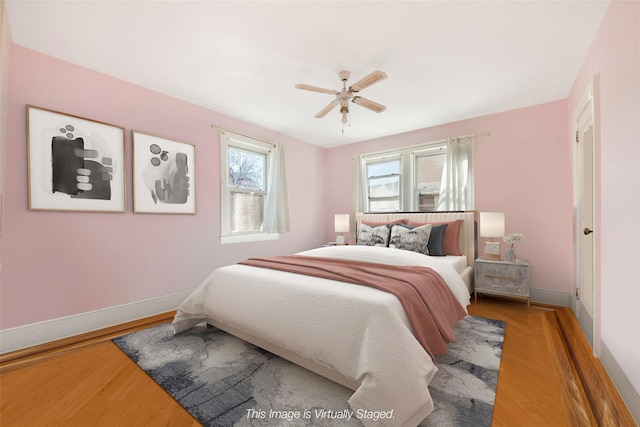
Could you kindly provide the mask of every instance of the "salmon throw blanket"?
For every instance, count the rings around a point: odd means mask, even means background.
[[[437,354],[446,354],[448,342],[455,342],[453,331],[455,324],[467,314],[442,277],[429,267],[409,266],[397,266],[328,258],[295,255],[264,258],[250,258],[238,264],[278,270],[371,287],[391,293],[399,299],[404,308],[416,338],[432,358]]]

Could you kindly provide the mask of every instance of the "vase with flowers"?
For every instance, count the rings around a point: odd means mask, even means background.
[[[515,243],[520,242],[524,240],[523,234],[519,233],[511,233],[503,236],[503,241],[509,244],[509,246],[505,252],[505,260],[509,262],[513,262],[516,260],[515,251],[514,247]]]

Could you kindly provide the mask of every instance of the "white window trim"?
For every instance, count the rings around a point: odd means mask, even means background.
[[[399,185],[398,202],[400,210],[401,211],[403,206],[404,194],[403,187],[404,189],[404,164],[403,157],[401,152],[393,151],[395,152],[390,152],[379,155],[369,155],[365,156],[365,167],[363,173],[365,174],[364,178],[366,187],[365,202],[368,209],[370,204],[369,185],[368,166],[371,164],[387,162],[387,161],[400,160],[400,168],[398,184]]]
[[[242,243],[249,242],[262,241],[275,240],[279,239],[279,233],[272,233],[256,232],[254,233],[242,233],[226,235],[222,235],[220,241],[221,244]]]
[[[419,211],[419,191],[417,187],[418,184],[416,163],[419,158],[435,155],[439,155],[446,151],[447,147],[447,140],[441,140],[419,146],[410,151],[409,161],[410,179],[410,187],[406,190],[411,192],[410,211]]]
[[[416,178],[415,175],[415,159],[419,156],[446,147],[447,139],[443,139],[435,141],[403,147],[364,154],[363,159],[365,163],[363,174],[366,175],[366,165],[379,161],[390,160],[397,158],[401,158],[400,187],[400,207],[399,211],[415,211],[418,207],[418,201],[415,195]],[[365,194],[365,204],[368,209],[368,184],[367,186],[367,194]],[[365,183],[367,183],[367,176],[364,176]],[[406,183],[410,185],[403,185]]]
[[[267,233],[263,231],[247,232],[230,232],[229,203],[228,172],[229,167],[228,162],[228,150],[229,146],[251,151],[258,152],[269,155],[273,147],[272,144],[226,130],[220,129],[220,139],[221,155],[220,159],[221,169],[221,231],[220,244],[238,243],[273,240],[279,239],[279,233]],[[267,195],[269,190],[267,181],[265,184]],[[267,155],[266,169],[270,161]],[[265,176],[268,176],[268,168],[265,172]]]

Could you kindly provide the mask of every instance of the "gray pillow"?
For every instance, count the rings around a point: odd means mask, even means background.
[[[446,229],[449,224],[442,224],[440,225],[432,226],[432,228],[428,244],[429,255],[434,256],[445,256],[447,255],[444,249],[444,237]]]

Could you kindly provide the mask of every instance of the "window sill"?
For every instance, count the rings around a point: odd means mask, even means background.
[[[279,233],[252,233],[248,234],[244,234],[230,235],[221,236],[220,242],[221,244],[240,243],[248,242],[261,241],[275,240],[279,239]]]

